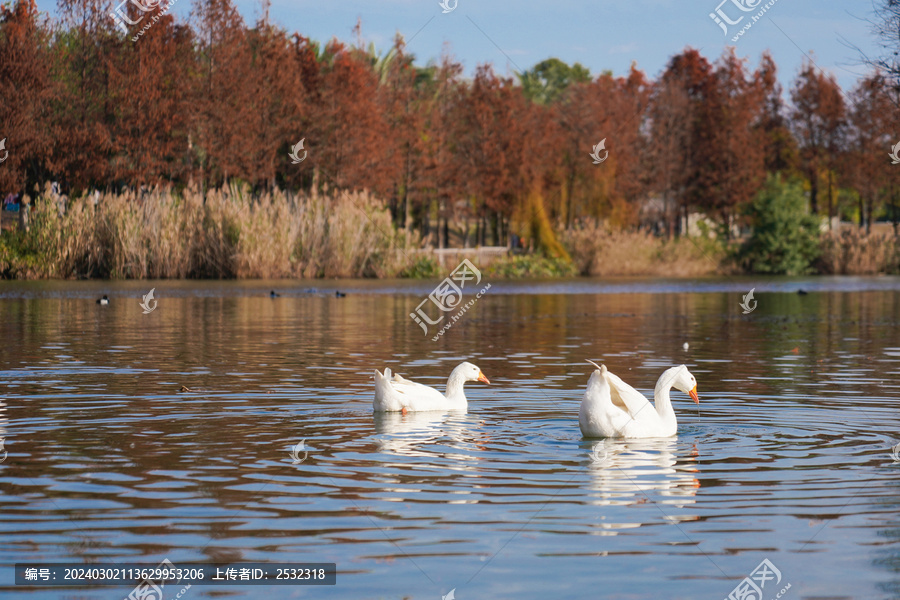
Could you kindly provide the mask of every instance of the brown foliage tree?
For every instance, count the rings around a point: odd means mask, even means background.
[[[127,37],[118,48],[118,55],[110,61],[109,78],[110,93],[117,117],[111,129],[113,149],[112,174],[116,179],[134,185],[150,185],[181,179],[185,173],[190,119],[190,86],[193,57],[193,34],[187,26],[176,24],[172,15],[160,14],[161,6],[157,6],[143,18],[154,24],[134,41]]]
[[[201,179],[213,185],[237,177],[253,181],[253,171],[246,159],[248,147],[248,123],[253,121],[254,93],[257,89],[253,82],[256,75],[253,70],[252,51],[244,22],[231,0],[198,0],[194,7],[197,36],[197,77],[194,88],[192,129],[197,135],[191,142],[193,156],[199,166]],[[254,144],[255,138],[249,142],[251,155],[259,151]]]
[[[891,181],[891,174],[887,150],[893,143],[894,126],[899,112],[888,96],[888,82],[883,74],[877,72],[861,81],[851,94],[852,106],[848,117],[851,127],[849,151],[845,153],[845,160],[842,164],[846,179],[852,183],[858,192],[859,202],[859,226],[871,231],[871,224],[878,207],[887,197],[887,191]]]
[[[17,0],[13,6],[0,6],[0,69],[0,140],[6,139],[6,150],[0,151],[5,157],[0,174],[0,190],[22,190],[27,180],[36,181],[49,175],[42,157],[49,153],[54,141],[49,134],[50,113],[49,102],[53,92],[53,82],[49,79],[50,58],[48,54],[48,36],[38,20],[39,16],[35,0]]]
[[[824,172],[828,182],[828,217],[832,217],[834,213],[834,199],[832,175],[836,163],[835,158],[842,143],[841,138],[845,124],[845,107],[840,88],[832,75],[828,76],[821,72],[811,61],[807,61],[802,68],[791,90],[791,96],[794,107],[792,113],[793,130],[799,144],[802,163],[801,168],[809,182],[811,210],[815,215],[819,208],[819,190],[820,178]]]
[[[109,80],[110,64],[116,54],[116,49],[122,42],[113,30],[113,22],[109,15],[110,2],[104,0],[58,0],[58,9],[63,16],[67,29],[60,34],[54,46],[54,76],[59,85],[58,93],[54,94],[52,110],[54,124],[52,131],[55,142],[49,159],[50,167],[64,179],[70,188],[77,190],[93,186],[104,186],[112,181],[114,170],[111,165],[114,148],[112,127],[116,119],[116,108],[111,99]]]

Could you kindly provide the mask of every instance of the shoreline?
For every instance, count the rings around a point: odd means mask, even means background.
[[[102,294],[108,294],[115,304],[124,299],[137,303],[150,288],[156,288],[155,299],[198,297],[221,298],[269,298],[270,291],[275,290],[280,296],[270,300],[274,303],[303,299],[316,299],[339,302],[356,297],[406,297],[420,301],[432,291],[439,279],[333,279],[316,281],[256,279],[236,280],[0,280],[0,300],[44,298],[94,300]],[[823,293],[900,292],[900,275],[847,276],[843,275],[813,276],[773,276],[743,275],[687,278],[633,277],[584,277],[505,280],[484,276],[484,281],[491,284],[490,295],[548,295],[553,296],[639,294],[668,295],[707,293],[745,294],[752,288],[756,289],[756,297],[769,293],[793,295],[801,301],[809,296],[798,295],[800,289],[810,294]],[[475,295],[464,290],[463,297]],[[336,290],[346,297],[335,297]]]

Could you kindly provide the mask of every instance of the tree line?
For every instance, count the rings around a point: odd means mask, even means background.
[[[60,0],[58,21],[39,14],[34,0],[18,0],[0,8],[0,138],[5,138],[8,157],[0,166],[0,194],[29,193],[35,185],[57,180],[68,194],[161,186],[210,188],[239,180],[257,189],[308,189],[325,184],[342,190],[369,189],[386,204],[397,228],[420,232],[437,245],[448,245],[452,225],[469,244],[503,243],[512,231],[550,244],[547,228],[571,230],[590,220],[622,228],[650,227],[671,237],[678,234],[690,212],[708,214],[729,235],[771,173],[795,177],[803,183],[812,214],[848,219],[868,228],[875,220],[900,220],[900,182],[890,157],[898,114],[896,74],[886,65],[877,65],[848,92],[809,59],[784,93],[773,58],[765,52],[754,67],[730,49],[712,60],[690,47],[673,56],[655,80],[633,66],[626,76],[598,75],[552,57],[513,77],[500,76],[490,65],[480,65],[469,78],[450,54],[421,66],[399,36],[387,51],[337,40],[321,43],[272,25],[265,16],[250,26],[230,0],[194,0],[189,23],[177,20],[160,1],[148,11],[125,3],[126,26],[110,17],[114,6],[106,0]],[[289,153],[302,139],[305,157],[298,165]],[[603,160],[598,164],[588,154],[603,139]]]

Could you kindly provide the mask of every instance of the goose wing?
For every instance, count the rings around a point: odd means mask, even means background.
[[[645,396],[614,374],[607,370],[605,376],[610,388],[610,394],[613,404],[626,411],[633,419],[637,420],[643,417],[656,416],[656,412],[653,406]]]
[[[394,391],[400,399],[404,406],[420,405],[428,403],[442,403],[446,400],[444,394],[433,388],[401,377],[396,373],[393,379],[390,383]]]
[[[611,387],[606,376],[606,368],[603,366],[594,371],[591,376],[581,404],[579,410],[579,425],[582,432],[586,437],[621,437],[624,429],[633,420],[627,410],[626,406],[622,403],[618,405],[613,402],[611,392]]]

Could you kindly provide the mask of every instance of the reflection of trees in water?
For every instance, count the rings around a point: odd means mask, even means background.
[[[6,447],[6,440],[8,421],[6,414],[6,405],[2,399],[0,399],[0,465],[8,459],[8,450]]]
[[[878,536],[888,543],[878,545],[880,546],[874,553],[876,557],[872,563],[890,572],[890,580],[879,584],[880,589],[893,598],[900,598],[900,515],[900,502],[894,501],[881,501],[882,514],[888,515],[891,522],[885,523],[885,527],[877,532]],[[900,486],[896,486],[894,497],[900,496]]]
[[[532,434],[543,419],[567,418],[574,437],[578,434],[577,405],[591,369],[582,359],[600,358],[639,389],[650,390],[663,367],[706,357],[698,374],[701,395],[700,416],[676,408],[681,424],[709,418],[702,413],[718,391],[757,396],[835,377],[837,362],[855,366],[895,360],[891,324],[900,318],[900,295],[890,291],[843,294],[756,294],[760,305],[752,315],[740,315],[740,294],[486,295],[437,347],[408,316],[425,294],[315,297],[268,298],[264,297],[167,297],[149,319],[139,310],[139,296],[114,302],[101,314],[91,299],[4,300],[3,332],[16,349],[4,368],[17,370],[15,396],[6,402],[27,407],[31,416],[50,420],[46,435],[13,435],[15,454],[0,467],[3,477],[28,476],[50,482],[31,491],[53,498],[116,503],[116,513],[141,516],[118,522],[131,536],[162,536],[190,522],[195,535],[213,539],[244,536],[275,537],[283,533],[256,529],[270,524],[272,518],[307,516],[343,518],[372,514],[395,520],[398,512],[385,509],[378,492],[391,486],[408,499],[415,490],[441,490],[453,501],[471,502],[492,477],[477,478],[488,441],[479,415],[494,410],[489,401],[499,397],[507,409],[516,393],[515,427]],[[589,465],[591,502],[615,507],[647,501],[680,508],[694,504],[697,489],[693,458],[676,441],[607,441],[608,465]],[[448,366],[480,356],[504,359],[480,363],[495,385],[471,391],[469,415],[371,415],[372,370],[387,365],[422,383],[443,386]],[[118,475],[122,493],[72,488],[53,490],[53,481],[86,481],[97,471]],[[303,437],[311,448],[308,460],[293,466],[287,450]],[[853,388],[860,396],[885,395],[877,380],[863,379]],[[93,519],[96,513],[50,508],[64,519]],[[341,526],[306,530],[301,536],[336,535]],[[883,563],[897,573],[898,553],[888,553]],[[324,496],[335,508],[324,508],[310,498]],[[181,385],[209,392],[176,394]],[[290,505],[271,502],[277,496],[292,496]],[[4,410],[0,410],[0,428],[9,429]],[[210,511],[197,515],[197,500]],[[794,359],[789,350],[804,344]],[[680,349],[689,340],[689,354]]]
[[[371,370],[389,364],[411,367],[424,362],[412,358],[437,349],[408,315],[429,289],[421,293],[354,295],[339,299],[302,294],[273,302],[266,297],[168,297],[154,316],[154,328],[147,328],[136,299],[117,299],[99,316],[93,303],[73,298],[5,301],[4,334],[17,345],[11,363],[32,366],[57,364],[54,355],[62,353],[93,367],[145,369],[136,388],[131,377],[121,382],[138,394],[176,391],[181,385],[211,389],[258,390],[278,385],[369,392]],[[689,361],[713,347],[722,364],[706,363],[713,382],[723,378],[746,381],[747,392],[762,393],[773,389],[770,383],[747,377],[784,375],[786,365],[770,359],[786,355],[799,344],[798,363],[809,368],[793,375],[814,377],[819,369],[826,370],[838,349],[848,355],[878,357],[883,344],[891,345],[883,324],[900,319],[900,298],[892,292],[774,294],[757,289],[758,309],[751,315],[740,314],[740,293],[719,293],[595,294],[489,295],[466,315],[445,347],[470,359],[475,351],[505,356],[513,349],[524,349],[536,355],[559,356],[560,360],[535,360],[525,368],[499,363],[501,378],[526,374],[535,380],[568,375],[567,387],[583,387],[588,372],[560,365],[579,363],[587,356],[605,359],[614,373],[647,367],[632,384],[650,389],[659,373],[645,361],[652,357],[671,365]],[[85,374],[78,383],[104,387],[117,380],[101,374]],[[43,345],[64,342],[65,350],[46,351]],[[108,353],[110,346],[131,346],[122,353]],[[233,371],[254,372],[253,376],[228,376]],[[689,354],[680,349],[685,341],[692,343]],[[578,347],[578,340],[589,342],[587,349]],[[423,383],[444,383],[441,377]],[[422,371],[410,373],[422,380]]]

